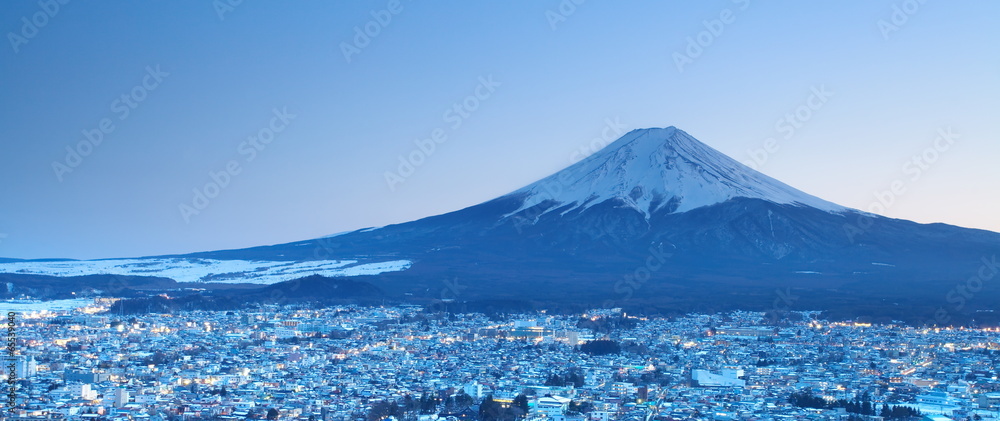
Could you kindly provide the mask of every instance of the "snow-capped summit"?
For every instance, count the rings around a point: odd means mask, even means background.
[[[546,202],[546,208],[566,213],[581,208],[585,209],[608,200],[618,199],[648,217],[657,212],[679,213],[741,197],[766,200],[774,203],[806,206],[830,212],[841,212],[848,209],[805,193],[750,168],[700,142],[683,131],[672,127],[634,130],[587,158],[555,174],[514,192],[507,196],[525,198],[521,208],[511,214]]]

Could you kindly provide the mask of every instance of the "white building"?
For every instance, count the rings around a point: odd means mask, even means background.
[[[536,406],[536,410],[541,414],[556,421],[561,421],[564,417],[564,415],[568,408],[571,399],[559,396],[547,396],[538,399]]]
[[[150,394],[143,394],[139,395],[136,395],[133,399],[135,403],[139,404],[148,405],[155,404],[157,401],[157,396]]]
[[[23,379],[30,379],[37,375],[37,363],[34,356],[26,357],[22,356],[18,356],[16,362],[16,366],[15,368],[17,377]]]
[[[629,396],[634,395],[638,393],[638,388],[635,384],[626,382],[616,382],[611,385],[611,391],[616,394],[620,396]]]
[[[538,323],[534,320],[518,320],[514,322],[514,328],[525,328],[536,327]]]
[[[76,383],[78,384],[71,384],[66,387],[72,397],[87,400],[95,400],[97,397],[97,392],[91,389],[91,384]]]
[[[123,388],[117,388],[114,392],[114,407],[119,408],[124,407],[129,404],[130,398],[130,394],[128,390]]]
[[[282,339],[286,339],[298,336],[298,332],[294,329],[286,328],[284,327],[274,328],[274,334],[277,338]]]
[[[944,391],[931,391],[925,394],[917,396],[917,409],[926,414],[932,414],[951,415],[954,411],[962,409],[965,403],[963,399],[953,397]]]
[[[723,370],[718,374],[705,370],[692,370],[692,379],[698,386],[705,387],[744,387],[746,382],[739,378],[744,375],[743,369],[734,369],[728,368]]]
[[[608,411],[599,410],[595,410],[589,414],[590,420],[595,421],[610,421],[612,413]]]
[[[470,382],[463,387],[466,394],[477,399],[482,399],[485,395],[485,389],[481,383],[475,382]]]
[[[581,342],[580,337],[580,333],[576,331],[566,331],[564,335],[566,339],[567,344],[574,346],[579,345]]]

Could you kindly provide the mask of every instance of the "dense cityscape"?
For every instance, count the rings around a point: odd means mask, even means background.
[[[884,419],[978,420],[1000,418],[1000,331],[995,329],[929,328],[823,321],[816,312],[792,312],[779,316],[753,312],[662,318],[626,314],[619,309],[595,310],[576,315],[447,313],[414,306],[308,308],[304,306],[273,306],[244,311],[182,312],[171,314],[121,315],[106,312],[113,299],[99,299],[88,306],[69,310],[19,312],[16,321],[17,340],[14,369],[17,406],[8,420],[147,420],[151,421],[275,419],[286,420],[532,420],[577,421],[589,420]]]

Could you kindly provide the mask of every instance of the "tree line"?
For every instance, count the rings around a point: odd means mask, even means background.
[[[796,407],[820,409],[829,409],[844,408],[848,413],[869,416],[880,416],[887,419],[897,419],[902,420],[923,417],[920,411],[910,407],[897,405],[891,407],[887,404],[883,404],[881,410],[877,410],[868,392],[856,396],[852,400],[842,399],[830,401],[805,391],[791,393],[788,401]]]

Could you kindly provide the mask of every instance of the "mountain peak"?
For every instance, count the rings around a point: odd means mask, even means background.
[[[750,168],[699,141],[682,130],[670,126],[665,128],[649,128],[632,130],[607,146],[568,168],[508,195],[525,197],[522,206],[512,214],[540,204],[546,204],[549,211],[559,208],[564,213],[581,208],[585,209],[608,200],[617,200],[649,217],[656,212],[677,213],[715,204],[739,197],[761,199],[775,203],[811,207],[830,212],[842,212],[846,208],[805,193]]]

